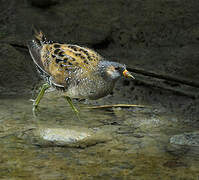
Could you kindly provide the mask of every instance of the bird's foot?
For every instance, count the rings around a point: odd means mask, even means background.
[[[66,96],[63,97],[66,99],[68,103],[71,107],[78,119],[80,119],[79,115],[79,111],[78,110],[74,105],[70,97]]]
[[[33,111],[33,115],[36,116],[36,111],[38,110],[38,106],[40,102],[40,101],[42,98],[45,92],[49,87],[50,89],[50,85],[46,83],[47,84],[43,84],[38,95],[35,100],[31,99],[29,100],[33,102],[33,106],[32,111]]]
[[[39,110],[38,104],[36,104],[36,100],[32,99],[29,100],[32,102],[33,102],[32,112],[34,117],[36,117]]]

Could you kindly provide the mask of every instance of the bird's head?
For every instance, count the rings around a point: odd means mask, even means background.
[[[120,77],[123,76],[127,78],[131,78],[135,79],[131,73],[127,70],[125,65],[123,64],[122,64],[115,62],[103,61],[105,62],[102,62],[101,66],[104,72],[103,74],[109,79],[116,80]]]

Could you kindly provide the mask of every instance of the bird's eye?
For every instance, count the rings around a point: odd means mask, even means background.
[[[119,70],[119,67],[115,67],[115,70]]]

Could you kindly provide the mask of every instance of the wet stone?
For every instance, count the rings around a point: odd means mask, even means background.
[[[23,133],[22,137],[27,141],[32,144],[39,146],[46,147],[50,147],[54,146],[54,147],[58,146],[67,147],[78,147],[83,148],[101,143],[105,143],[107,141],[111,140],[111,137],[105,133],[100,131],[95,131],[85,128],[78,127],[62,128],[53,128],[42,127],[35,129],[31,129]]]
[[[195,131],[197,132],[182,133],[184,134],[175,135],[170,138],[170,143],[173,144],[180,145],[195,146],[199,146],[199,131]]]

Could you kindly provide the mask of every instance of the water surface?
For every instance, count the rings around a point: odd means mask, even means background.
[[[37,117],[34,117],[32,113],[32,102],[29,101],[29,97],[18,98],[10,97],[0,98],[0,179],[27,179],[31,180],[38,179],[46,180],[63,179],[134,179],[148,180],[149,179],[195,180],[199,180],[199,155],[197,147],[188,147],[174,146],[169,143],[169,140],[172,135],[196,130],[197,128],[191,127],[185,124],[181,123],[182,115],[177,113],[169,112],[162,108],[152,107],[124,109],[120,108],[110,109],[97,109],[93,110],[85,107],[89,106],[81,103],[77,104],[80,109],[80,119],[77,118],[63,98],[58,98],[53,96],[47,95],[42,101]],[[83,148],[59,147],[44,147],[33,144],[19,135],[31,128],[48,127],[57,127],[66,128],[71,126],[82,127],[93,129],[99,129],[109,134],[111,140]]]

